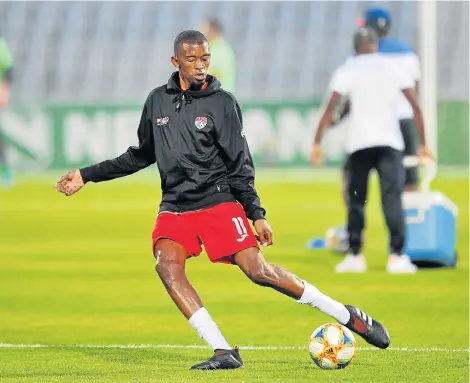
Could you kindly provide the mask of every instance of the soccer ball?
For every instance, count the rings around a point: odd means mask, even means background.
[[[348,233],[345,227],[332,227],[327,230],[325,238],[326,240],[326,248],[332,250],[337,253],[344,254],[349,250]]]
[[[328,323],[322,325],[314,330],[309,340],[309,352],[312,359],[321,369],[342,369],[349,365],[356,354],[356,341],[351,331],[345,327],[339,324]]]

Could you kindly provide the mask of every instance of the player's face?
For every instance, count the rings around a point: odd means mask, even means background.
[[[210,63],[210,51],[208,43],[200,44],[193,44],[183,43],[178,47],[177,56],[172,58],[171,60],[174,66],[179,68],[181,78],[188,86],[195,85],[202,85],[206,80],[208,70]]]

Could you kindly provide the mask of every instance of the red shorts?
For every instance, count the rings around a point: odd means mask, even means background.
[[[251,229],[245,213],[241,205],[235,202],[227,202],[200,210],[181,213],[163,212],[159,213],[152,235],[153,247],[158,239],[168,238],[175,241],[185,248],[189,256],[198,256],[202,250],[201,245],[202,243],[211,262],[233,263],[232,256],[242,250],[252,247],[258,247],[257,241]]]

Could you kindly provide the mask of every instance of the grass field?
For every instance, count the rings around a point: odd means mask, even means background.
[[[76,196],[68,198],[51,189],[59,174],[20,178],[13,190],[0,190],[0,382],[354,382],[468,382],[469,339],[468,240],[468,179],[448,176],[435,181],[432,187],[446,193],[459,207],[459,264],[455,270],[423,270],[412,276],[391,276],[386,273],[386,236],[375,179],[371,183],[370,201],[368,207],[365,251],[370,269],[366,275],[336,275],[333,270],[340,257],[325,251],[307,251],[304,244],[311,237],[324,234],[327,227],[341,223],[344,214],[339,191],[338,175],[321,177],[312,172],[294,173],[287,170],[283,173],[259,171],[258,188],[275,234],[275,245],[264,252],[269,260],[293,271],[336,299],[357,305],[387,325],[393,339],[390,350],[375,350],[358,338],[359,352],[352,364],[343,371],[321,371],[310,360],[306,347],[309,335],[316,327],[331,320],[313,309],[301,305],[271,290],[252,285],[235,266],[213,265],[203,256],[189,261],[188,274],[208,309],[231,344],[243,346],[242,355],[247,368],[225,372],[188,372],[189,366],[212,355],[171,302],[155,273],[150,241],[159,197],[159,182],[145,174],[98,185],[89,185]]]

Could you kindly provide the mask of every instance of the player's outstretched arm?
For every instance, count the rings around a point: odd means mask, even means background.
[[[216,132],[217,144],[221,152],[221,154],[228,171],[228,180],[233,194],[237,200],[243,207],[248,218],[254,222],[255,226],[261,230],[259,232],[261,244],[270,245],[272,242],[272,234],[271,230],[265,221],[265,217],[266,211],[261,205],[260,199],[255,188],[255,182],[254,178],[255,172],[253,163],[246,138],[243,129],[241,109],[235,100],[233,104],[228,109],[224,117],[224,123]]]
[[[152,122],[147,112],[147,102],[145,103],[137,133],[140,145],[131,147],[123,154],[113,159],[107,160],[97,164],[70,172],[63,176],[55,187],[59,191],[67,195],[71,195],[75,193],[88,182],[102,182],[129,175],[147,167],[156,162],[155,152],[153,138]]]
[[[111,180],[132,174],[147,167],[156,162],[154,146],[152,124],[150,116],[147,112],[147,101],[143,109],[137,133],[139,142],[138,146],[132,146],[123,154],[113,159],[104,161],[99,163],[79,170],[83,178],[84,183],[91,182],[99,182]]]

